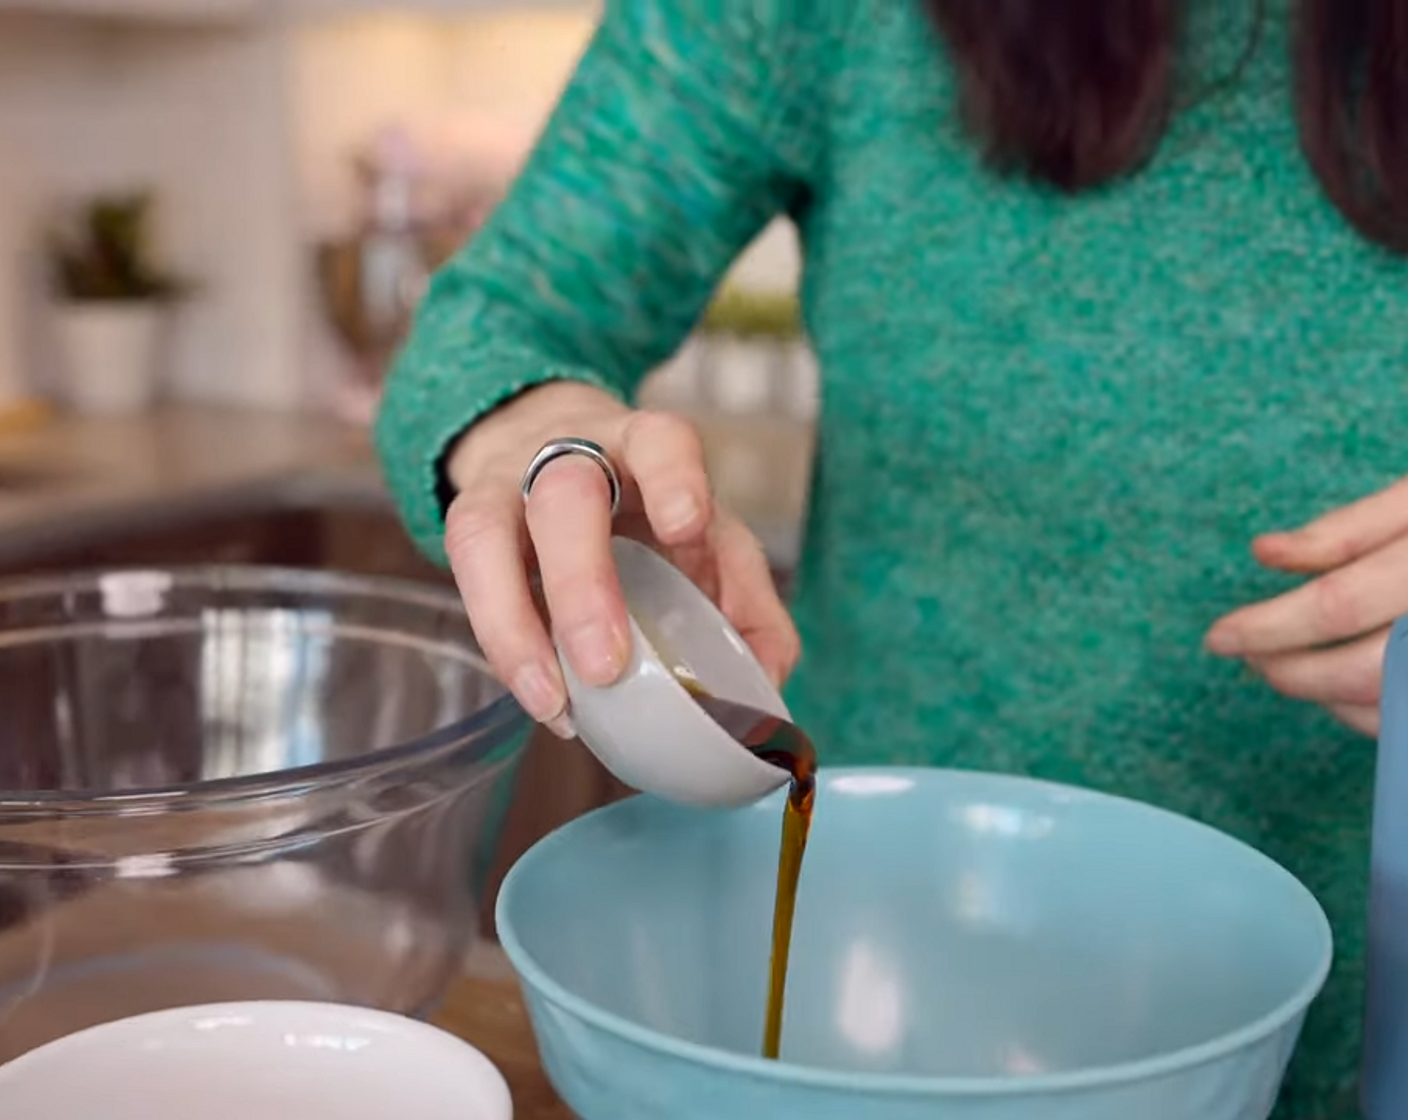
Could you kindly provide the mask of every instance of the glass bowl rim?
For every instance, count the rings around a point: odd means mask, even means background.
[[[502,745],[508,730],[528,719],[506,689],[502,695],[473,714],[415,738],[383,747],[369,754],[264,773],[237,776],[184,785],[137,787],[112,793],[78,789],[15,791],[0,788],[0,816],[19,814],[132,815],[179,810],[188,799],[204,807],[298,794],[315,785],[322,788],[373,776],[470,744],[470,762],[485,761]],[[0,578],[0,606],[100,589],[102,579],[116,575],[156,575],[168,579],[167,589],[208,589],[214,592],[268,592],[336,595],[395,603],[448,614],[463,613],[463,606],[457,594],[430,584],[394,577],[354,575],[341,572],[270,565],[213,564],[98,567],[59,573]],[[466,661],[479,663],[486,675],[493,674],[478,645],[465,647]],[[23,632],[0,625],[0,635]]]

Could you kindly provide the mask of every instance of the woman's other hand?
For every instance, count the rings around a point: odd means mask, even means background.
[[[1408,612],[1408,482],[1407,478],[1370,497],[1334,511],[1295,531],[1262,536],[1253,543],[1256,557],[1269,568],[1316,577],[1289,593],[1239,610],[1220,619],[1207,634],[1207,647],[1215,654],[1242,658],[1281,693],[1321,704],[1347,724],[1369,735],[1377,735],[1384,652],[1392,623]]]
[[[603,446],[621,476],[623,491],[614,531],[653,543],[714,599],[779,685],[791,671],[800,652],[797,634],[776,590],[764,553],[751,531],[712,501],[700,438],[688,421],[669,415],[629,409],[607,393],[582,383],[555,382],[530,390],[480,421],[454,446],[445,466],[457,494],[446,518],[446,549],[476,635],[495,671],[531,716],[564,737],[572,734],[562,673],[530,583],[530,571],[538,569],[550,626],[582,681],[600,686],[616,681],[630,657],[626,608],[609,546],[613,528],[608,481],[599,466],[584,456],[563,456],[543,469],[526,504],[521,495],[521,480],[535,453],[550,440],[576,436]]]

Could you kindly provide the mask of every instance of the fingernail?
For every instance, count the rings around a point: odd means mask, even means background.
[[[584,682],[593,686],[601,687],[614,683],[625,667],[626,644],[611,626],[592,621],[567,634],[564,644],[573,667]]]
[[[1264,552],[1282,552],[1293,546],[1296,542],[1290,533],[1273,533],[1263,534],[1254,539],[1252,543],[1252,551],[1254,555]]]
[[[539,664],[534,663],[521,668],[512,682],[512,691],[528,715],[539,722],[548,721],[561,713],[565,705],[565,697],[544,668]]]
[[[663,501],[658,515],[659,521],[656,531],[667,535],[681,532],[691,527],[700,517],[701,509],[693,494],[687,491],[680,491],[671,495]]]
[[[564,713],[548,721],[544,724],[554,735],[563,740],[571,740],[576,738],[577,732],[574,723],[568,714]]]
[[[1239,655],[1242,647],[1237,634],[1233,631],[1214,628],[1205,638],[1205,645],[1208,651],[1218,656],[1231,657]]]

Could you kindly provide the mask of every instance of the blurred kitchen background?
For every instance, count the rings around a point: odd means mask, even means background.
[[[516,171],[596,23],[593,4],[496,0],[0,0],[0,575],[99,566],[218,562],[276,563],[445,580],[411,550],[382,493],[366,430],[380,381],[429,270],[481,223]],[[799,264],[794,232],[781,222],[762,236],[727,279],[698,333],[647,383],[645,401],[691,414],[701,425],[717,490],[760,533],[782,582],[795,559],[817,408],[816,366],[798,330],[795,301]],[[525,767],[515,850],[556,822],[620,793],[584,753],[554,745],[533,751]]]
[[[161,301],[160,346],[144,363],[160,373],[159,401],[328,416],[362,425],[373,411],[375,390],[427,271],[472,232],[511,180],[595,25],[595,6],[500,0],[426,0],[376,4],[364,0],[0,0],[0,427],[39,421],[35,398],[111,414],[135,372],[119,367],[132,346],[94,324],[66,326],[78,297],[51,285],[53,227],[82,220],[93,203],[148,195],[152,262],[190,285],[178,301]],[[755,522],[781,564],[790,559],[805,479],[806,439],[816,406],[815,366],[795,327],[797,252],[791,228],[779,222],[741,261],[699,334],[647,386],[646,401],[695,414],[711,438],[719,487]]]

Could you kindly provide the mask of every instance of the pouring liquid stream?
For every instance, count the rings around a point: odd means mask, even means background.
[[[708,693],[693,676],[676,669],[675,676],[705,712],[755,756],[786,771],[791,778],[783,818],[772,935],[767,1005],[762,1053],[765,1058],[775,1060],[779,1057],[785,1006],[786,987],[797,892],[814,810],[817,763],[816,751],[809,737],[792,723]]]

